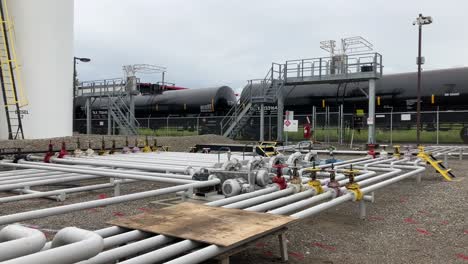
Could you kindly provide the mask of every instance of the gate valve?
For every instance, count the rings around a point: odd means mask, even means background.
[[[148,136],[146,136],[145,141],[145,146],[144,146],[142,151],[145,153],[148,153],[152,151],[150,146],[149,145]]]
[[[46,163],[50,163],[50,158],[54,156],[53,147],[52,141],[50,141],[48,147],[48,151],[46,153],[44,157],[44,162]]]
[[[405,146],[406,150],[405,151],[405,155],[404,153],[405,158],[411,159],[412,155],[412,153],[410,149],[410,146]],[[417,153],[425,152],[424,149],[424,147],[422,146],[418,146],[419,152]]]
[[[110,151],[109,152],[110,156],[111,155],[115,154],[116,150],[116,142],[114,138],[112,141],[112,146]]]
[[[79,137],[78,139],[77,137],[76,146],[76,147],[73,153],[75,157],[80,157],[82,154],[81,146],[80,141]]]
[[[363,194],[360,189],[360,187],[358,183],[354,182],[355,174],[359,172],[358,170],[353,170],[352,165],[351,163],[349,170],[345,170],[344,173],[349,179],[349,181],[346,185],[346,189],[354,193],[355,199],[355,201],[358,201],[362,199],[363,198]]]
[[[140,148],[138,147],[139,141],[138,143],[138,138],[135,138],[135,146],[132,148],[132,152],[135,153],[140,152]]]
[[[385,158],[387,158],[388,153],[387,153],[386,149],[387,145],[380,145],[382,146],[382,150],[380,152],[380,157]]]
[[[130,152],[129,142],[128,140],[128,136],[127,136],[125,141],[125,145],[122,150],[122,153],[126,154]]]
[[[345,170],[344,170],[343,174],[349,178],[349,182],[347,183],[351,184],[354,183],[354,179],[356,174],[359,173],[359,170],[353,170],[353,167],[351,163],[350,168],[351,169]]]
[[[294,163],[294,167],[292,167],[292,176],[290,182],[292,184],[302,184],[302,182],[301,178],[298,174],[298,171],[299,167],[297,167],[297,160],[295,160]]]
[[[101,155],[105,155],[107,154],[106,149],[104,137],[102,137],[101,145],[101,149],[98,151],[98,155],[103,156]]]
[[[334,158],[334,151],[337,149],[333,146],[330,146],[328,149],[330,157],[333,158]]]
[[[376,158],[375,145],[376,144],[368,144],[368,151],[367,153],[370,157],[371,155],[374,160]]]
[[[68,156],[67,148],[66,150],[66,145],[65,141],[62,141],[62,144],[61,149],[59,153],[58,158],[64,158],[67,154]]]
[[[334,164],[332,162],[331,169],[327,171],[329,171],[329,181],[327,185],[327,187],[334,190],[337,198],[338,197],[341,196],[341,191],[339,182],[335,180],[336,174],[336,172],[334,168]]]
[[[271,167],[278,169],[277,170],[277,174],[272,180],[273,183],[277,184],[280,190],[286,189],[287,187],[286,179],[282,176],[282,169],[286,167],[288,167],[288,165],[284,164],[276,164]]]
[[[323,192],[323,190],[321,182],[318,180],[317,179],[317,172],[321,171],[322,169],[316,167],[315,161],[313,161],[313,167],[311,168],[307,168],[304,170],[311,173],[310,178],[311,176],[311,180],[308,183],[309,186],[315,190],[316,194],[324,193]]]
[[[157,140],[158,139],[153,139],[153,143],[152,150],[154,152],[158,151]]]
[[[88,149],[86,151],[86,155],[88,156],[92,156],[94,153],[94,149],[93,151],[91,141],[88,141]]]
[[[400,158],[401,154],[400,149],[400,145],[395,145],[393,146],[394,148],[393,156],[398,159]]]

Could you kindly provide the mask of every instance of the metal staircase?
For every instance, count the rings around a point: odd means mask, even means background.
[[[283,65],[275,63],[274,62],[265,77],[266,78],[260,79],[249,80],[247,90],[249,94],[246,94],[238,100],[237,104],[230,109],[225,118],[222,119],[221,124],[221,131],[223,136],[231,138],[235,138],[244,127],[246,126],[250,119],[257,110],[255,106],[264,103],[270,104],[276,102],[278,93],[282,89],[283,83]],[[255,90],[252,88],[259,86],[261,88]]]
[[[430,153],[424,151],[424,147],[421,146],[417,148],[419,148],[419,152],[417,156],[422,159],[428,164],[432,166],[436,171],[438,173],[446,180],[448,181],[452,181],[455,176],[451,171],[453,171],[449,168],[446,168],[442,163],[444,162],[440,160],[439,160]]]
[[[108,99],[109,103],[108,106],[108,110],[111,116],[114,121],[118,126],[121,134],[125,134],[138,135],[138,129],[140,125],[132,112],[127,104],[126,100],[121,95],[113,96],[108,94]]]
[[[5,0],[0,0],[0,19],[1,23],[0,36],[0,80],[1,88],[5,110],[8,130],[8,139],[24,139],[24,133],[22,123],[21,108],[27,104],[21,88],[21,80],[18,69],[16,58],[16,53],[14,45],[14,38],[12,32],[12,24],[9,18],[8,11]]]

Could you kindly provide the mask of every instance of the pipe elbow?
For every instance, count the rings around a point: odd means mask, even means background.
[[[0,261],[4,261],[31,254],[38,252],[43,248],[46,242],[46,238],[44,234],[38,230],[26,227],[19,225],[10,225],[3,228],[0,232],[0,252],[3,252],[0,255]]]

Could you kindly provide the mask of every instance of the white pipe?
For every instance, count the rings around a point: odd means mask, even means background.
[[[88,259],[98,254],[103,248],[103,238],[93,232],[73,227],[68,227],[59,231],[54,238],[51,249],[44,251],[10,260],[3,263],[4,264],[29,264],[33,263],[36,264],[72,264],[76,262]]]
[[[18,225],[9,225],[0,230],[0,262],[30,254],[40,251],[45,244],[47,239],[43,233],[37,230]]]
[[[223,206],[224,208],[239,209],[251,206],[268,201],[282,197],[292,194],[295,191],[292,187],[277,191],[276,191],[272,193],[248,199],[234,203]]]
[[[4,197],[0,197],[0,204],[5,203],[23,200],[38,198],[45,197],[53,195],[60,195],[72,193],[82,192],[101,189],[114,187],[116,183],[126,183],[135,182],[135,180],[117,180],[112,183],[108,183],[92,185],[79,187],[62,189],[50,191],[36,192],[34,193],[15,196]]]
[[[8,163],[0,162],[0,164],[6,166],[28,168],[33,168],[48,169],[54,171],[89,174],[104,177],[119,178],[140,180],[162,182],[166,183],[183,184],[193,182],[192,180],[175,179],[159,177],[154,172],[155,176],[154,177],[150,176],[142,176],[131,174],[127,174],[122,172],[118,172],[114,170],[104,172],[103,169],[93,169],[79,166],[75,166],[61,167],[61,165],[55,164],[50,164],[33,162],[21,161],[20,159],[19,164],[13,163]]]
[[[0,217],[0,225],[39,218],[61,214],[104,206],[137,200],[143,199],[156,196],[183,191],[190,189],[206,187],[218,185],[221,181],[217,179],[200,182],[194,182],[189,184],[181,185],[160,189],[125,195],[103,199],[72,204],[36,210],[1,216]]]

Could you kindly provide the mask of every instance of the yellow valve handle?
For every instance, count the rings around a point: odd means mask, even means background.
[[[146,147],[145,145],[143,149],[142,152],[147,153],[152,151],[150,146],[147,145]]]
[[[309,167],[311,168],[306,168],[302,171],[309,172],[317,172],[321,171],[321,168],[317,168]]]
[[[99,156],[107,155],[109,153],[105,150],[99,150],[98,153]]]
[[[425,146],[418,146],[419,153],[423,153],[425,148],[423,147]]]
[[[348,190],[354,193],[355,197],[355,200],[358,201],[362,200],[364,195],[363,194],[360,189],[360,188],[359,184],[355,183],[351,183],[353,184],[347,184],[346,186],[347,190]]]
[[[346,174],[357,174],[361,171],[357,170],[351,170],[347,169],[349,170],[344,170],[343,173]]]
[[[310,181],[309,180],[308,185],[311,187],[315,189],[316,193],[316,194],[320,194],[324,192],[324,191],[322,187],[321,182],[317,180],[313,180],[315,181]]]

